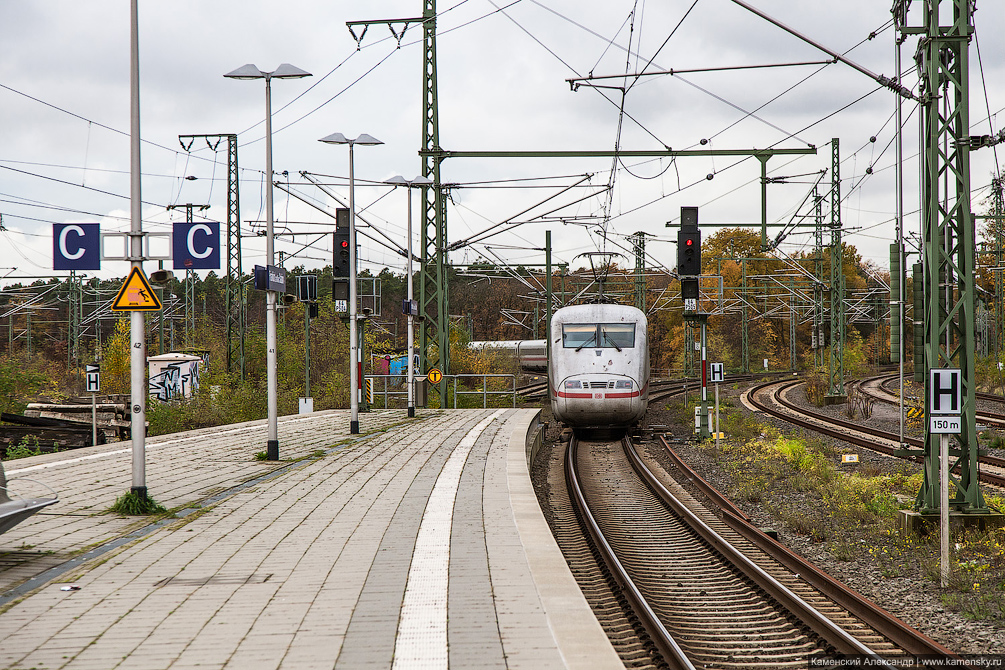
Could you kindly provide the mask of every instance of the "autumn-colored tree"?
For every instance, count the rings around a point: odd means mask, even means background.
[[[121,318],[116,321],[114,333],[102,348],[101,370],[102,374],[102,391],[111,394],[130,394],[130,384],[131,376],[130,371],[131,361],[130,318]]]

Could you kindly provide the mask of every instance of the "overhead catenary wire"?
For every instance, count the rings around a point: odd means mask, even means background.
[[[866,178],[861,175],[855,175],[859,180],[850,183],[854,184],[850,190],[843,187],[843,194],[845,201],[850,193],[865,188],[865,184]],[[632,169],[625,165],[623,160],[621,162],[619,169],[625,169],[628,174],[636,177],[637,178],[641,178],[638,174],[634,174]],[[621,212],[616,210],[611,210],[612,219],[616,219],[632,211],[630,209],[625,212]],[[669,169],[670,165],[674,165],[675,169],[677,167],[672,160],[665,166],[659,166],[662,168],[661,175],[665,173]],[[639,50],[631,48],[628,50],[634,52],[634,59],[638,61],[639,55]],[[650,60],[654,60],[658,57],[659,51],[657,51],[655,55],[654,53],[650,59]],[[879,152],[879,156],[875,159],[878,161],[883,158],[883,152]],[[729,168],[720,166],[722,169],[719,170],[720,173],[724,171]],[[542,3],[538,2],[533,2],[533,4],[543,7]],[[778,120],[772,116],[766,117],[774,120]],[[875,171],[878,172],[881,168],[877,167]],[[621,193],[621,192],[620,188],[618,192],[619,198]],[[558,52],[564,56],[567,54],[565,54],[560,51]],[[517,3],[512,3],[506,7],[511,6]],[[302,99],[301,96],[297,96],[297,99]],[[619,200],[618,204],[619,208],[621,204]],[[691,6],[692,8],[696,5],[692,4]],[[613,44],[614,39],[610,40]],[[991,115],[989,109],[989,118]],[[848,157],[845,157],[845,160],[848,160]],[[672,174],[670,180],[672,183]],[[291,104],[295,101],[291,101],[290,105]],[[780,125],[787,125],[784,123]],[[701,183],[699,179],[698,183]],[[609,192],[613,194],[613,191]],[[576,61],[569,61],[572,62]]]

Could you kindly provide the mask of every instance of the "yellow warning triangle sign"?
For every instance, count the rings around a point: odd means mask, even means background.
[[[133,267],[129,275],[119,291],[110,309],[117,311],[155,311],[160,310],[162,306],[141,268]]]

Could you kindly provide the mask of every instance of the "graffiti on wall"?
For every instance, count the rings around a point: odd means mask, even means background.
[[[175,399],[191,397],[198,389],[199,385],[198,379],[201,361],[185,361],[176,363],[171,363],[158,374],[150,377],[148,382],[149,394],[157,400],[165,402]]]

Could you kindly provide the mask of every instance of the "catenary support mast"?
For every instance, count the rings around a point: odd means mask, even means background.
[[[976,381],[974,341],[975,331],[975,229],[970,199],[969,74],[968,49],[973,33],[972,0],[925,0],[922,27],[903,30],[923,36],[915,57],[920,75],[922,158],[922,222],[924,290],[925,370],[940,368],[960,368],[962,379],[962,428],[951,453],[960,474],[951,480],[949,506],[965,512],[988,512],[978,484],[978,441],[975,418]],[[915,504],[921,512],[940,510],[938,469],[939,436],[929,432],[926,425],[924,481]]]

